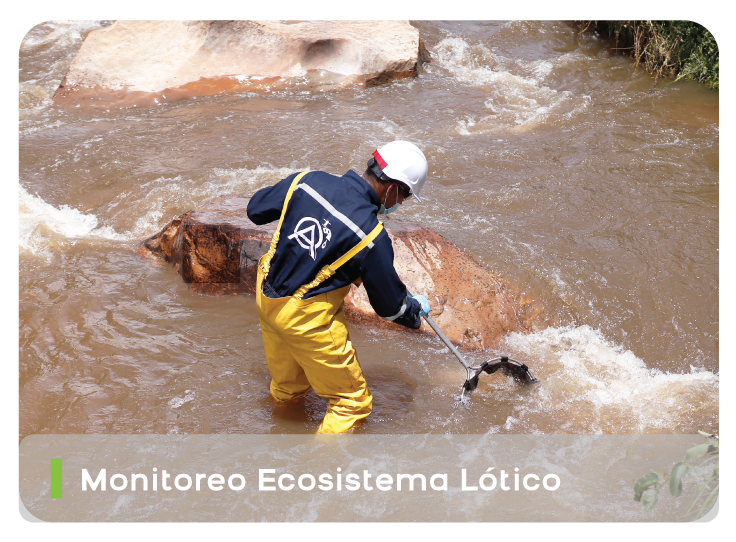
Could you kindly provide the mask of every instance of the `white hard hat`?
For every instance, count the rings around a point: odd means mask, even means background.
[[[376,172],[375,165],[379,167],[384,176],[403,183],[417,200],[421,202],[419,193],[427,177],[428,167],[427,161],[421,150],[412,143],[405,141],[393,141],[376,150],[373,154],[373,158],[368,165]],[[379,179],[383,176],[378,174]]]

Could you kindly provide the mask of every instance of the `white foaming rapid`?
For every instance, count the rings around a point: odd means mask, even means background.
[[[110,226],[98,227],[98,218],[93,214],[85,214],[66,205],[57,208],[45,202],[42,198],[30,194],[20,185],[19,190],[19,245],[22,252],[48,258],[50,255],[49,251],[52,246],[87,238],[103,238],[113,240],[125,240],[126,236],[118,234]]]
[[[128,238],[143,238],[154,234],[175,217],[194,208],[198,207],[219,196],[231,194],[242,195],[250,195],[261,188],[274,184],[292,173],[309,169],[308,167],[298,169],[258,167],[254,169],[228,169],[214,168],[202,178],[194,179],[186,179],[181,176],[171,177],[161,177],[138,186],[118,195],[106,208],[119,231],[125,231]],[[144,214],[140,215],[140,210],[145,210]]]
[[[63,47],[80,43],[89,31],[102,27],[102,21],[75,21],[55,20],[46,22],[29,31],[23,39],[20,48],[24,50],[42,45],[52,44],[57,47]]]
[[[19,186],[19,204],[20,226],[19,242],[21,253],[50,258],[52,248],[65,246],[84,239],[118,241],[141,240],[157,232],[171,219],[216,197],[227,194],[251,194],[263,187],[274,184],[292,173],[309,169],[271,168],[258,167],[254,169],[213,169],[205,178],[193,179],[162,177],[137,186],[133,186],[118,195],[105,209],[105,220],[113,225],[99,226],[99,218],[94,214],[85,213],[65,205],[54,207],[37,196],[29,194],[25,188]]]
[[[564,420],[559,428],[563,432],[579,432],[582,424],[590,431],[602,433],[649,432],[667,432],[688,429],[693,431],[690,419],[702,417],[703,413],[711,413],[717,424],[719,376],[707,370],[691,367],[690,373],[674,374],[648,368],[643,361],[631,352],[606,340],[601,332],[588,326],[579,327],[549,328],[540,332],[529,334],[512,333],[506,338],[505,347],[514,352],[520,359],[535,360],[530,365],[542,382],[534,399],[526,406],[529,411],[555,413]],[[699,416],[690,416],[700,411]]]
[[[566,54],[554,61],[547,60],[527,61],[500,56],[482,44],[471,45],[461,38],[451,37],[439,42],[434,51],[437,65],[446,70],[459,82],[467,85],[486,88],[489,94],[484,104],[491,114],[476,119],[472,117],[458,120],[457,132],[464,136],[479,133],[488,133],[504,129],[526,131],[540,125],[569,118],[587,107],[592,101],[588,95],[578,96],[569,91],[558,91],[550,87],[548,79],[555,67],[555,63],[567,63]]]

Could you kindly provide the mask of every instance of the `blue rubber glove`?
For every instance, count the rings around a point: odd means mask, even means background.
[[[429,314],[430,310],[430,306],[428,300],[424,296],[418,295],[416,296],[411,296],[420,303],[421,307],[419,314],[421,316],[425,316]]]

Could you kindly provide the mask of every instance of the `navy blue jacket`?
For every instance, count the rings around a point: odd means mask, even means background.
[[[290,296],[301,286],[312,281],[320,269],[334,262],[357,244],[378,224],[377,213],[380,203],[374,189],[358,174],[351,170],[341,177],[314,170],[303,177],[292,194],[282,226],[278,246],[272,261],[267,281],[278,296]],[[398,276],[393,265],[394,254],[390,238],[384,229],[371,244],[338,269],[334,275],[307,293],[304,299],[343,287],[361,278],[373,308],[380,317],[413,329],[420,327],[420,303],[408,296],[407,289]],[[287,192],[297,172],[273,186],[259,190],[251,199],[247,207],[248,218],[255,224],[260,225],[279,220]]]

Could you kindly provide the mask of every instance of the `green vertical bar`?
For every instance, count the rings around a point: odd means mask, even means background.
[[[50,461],[50,495],[52,499],[58,499],[62,498],[62,458],[52,458]]]

